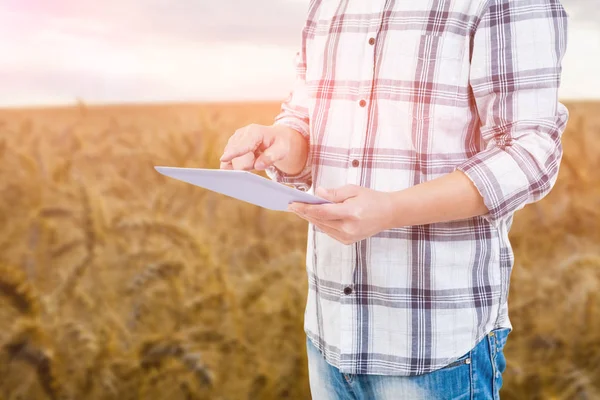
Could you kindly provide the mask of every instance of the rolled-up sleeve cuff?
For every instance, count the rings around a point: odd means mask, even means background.
[[[505,198],[507,193],[517,194],[513,191],[514,187],[504,187],[508,181],[515,178],[514,171],[506,167],[515,162],[502,149],[495,148],[476,155],[455,168],[465,174],[472,182],[482,197],[485,205],[488,209],[488,213],[481,216],[494,227],[498,227],[502,221],[512,214],[511,210],[517,207],[509,207]],[[527,197],[526,192],[512,198],[511,204],[515,201],[520,201],[524,203]]]
[[[309,140],[309,125],[304,119],[291,116],[283,116],[277,118],[274,123],[274,125],[283,125],[293,129],[299,132],[305,139]]]
[[[266,174],[273,180],[277,182],[292,186],[297,189],[303,191],[307,191],[311,189],[312,183],[312,168],[308,165],[298,174],[294,175],[290,175],[286,174],[275,167],[270,167],[265,170]]]
[[[277,182],[292,186],[297,189],[303,191],[309,191],[312,185],[312,153],[310,150],[309,152],[305,166],[300,173],[293,175],[287,174],[273,166],[266,169],[265,172],[269,178]],[[291,117],[284,117],[276,120],[274,125],[284,125],[298,131],[310,144],[309,131],[309,125],[303,121],[303,120]]]

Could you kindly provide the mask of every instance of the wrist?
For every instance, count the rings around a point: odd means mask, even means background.
[[[307,163],[309,147],[307,139],[298,131],[290,127],[283,125],[273,125],[275,135],[278,135],[279,138],[283,138],[286,142],[287,154],[283,159],[274,164],[275,168],[288,175],[296,175],[302,172]]]
[[[410,216],[411,210],[407,205],[406,196],[406,191],[402,190],[403,191],[390,192],[388,193],[389,197],[388,202],[390,210],[388,219],[387,223],[390,225],[388,229],[397,228],[401,228],[410,225],[407,217]]]
[[[274,133],[273,134],[274,136],[279,137],[286,136],[284,137],[289,137],[293,136],[294,133],[299,133],[292,128],[286,125],[282,124],[274,124],[270,126],[270,127]]]

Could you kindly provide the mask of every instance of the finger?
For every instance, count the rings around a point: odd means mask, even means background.
[[[316,221],[308,219],[306,220],[316,226],[319,230],[335,240],[343,244],[350,244],[351,240],[349,236],[342,232],[334,228],[329,227]]]
[[[345,235],[345,233],[335,227],[331,226],[330,226],[326,223],[307,216],[305,215],[299,214],[295,214],[297,215],[301,218],[314,225],[320,228],[320,229],[323,228],[327,229],[331,232],[341,237],[341,236]]]
[[[282,160],[287,155],[289,151],[285,144],[283,140],[275,140],[271,146],[265,149],[256,161],[255,165],[255,169],[259,170],[263,170],[271,166],[275,163]]]
[[[289,208],[290,211],[302,214],[314,219],[323,221],[344,220],[351,216],[348,208],[348,206],[342,203],[333,204],[313,205],[301,203],[292,203]]]
[[[225,170],[233,170],[233,166],[232,166],[231,162],[221,162],[220,165],[220,169]]]
[[[220,159],[223,162],[227,162],[244,155],[250,152],[254,152],[258,148],[259,148],[262,142],[262,137],[261,130],[253,125],[250,125],[238,131],[230,138],[229,142],[225,148],[224,152]]]
[[[356,185],[348,185],[337,188],[331,189],[320,188],[322,187],[316,189],[315,194],[323,199],[331,201],[335,203],[340,203],[357,196],[359,194],[361,187]]]
[[[342,220],[322,220],[316,219],[304,214],[296,213],[298,216],[314,224],[322,225],[340,232],[345,232],[343,228],[345,222]]]
[[[233,159],[231,162],[234,170],[252,170],[254,166],[255,161],[255,157],[253,153],[249,152],[242,156]]]

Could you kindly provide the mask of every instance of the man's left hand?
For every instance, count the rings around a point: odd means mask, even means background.
[[[334,239],[346,245],[352,244],[388,229],[392,228],[391,223],[394,217],[391,193],[380,192],[354,185],[349,185],[334,189],[328,189],[318,188],[314,194],[335,204],[313,205],[301,203],[293,203],[287,208],[302,218],[313,224],[323,232]]]

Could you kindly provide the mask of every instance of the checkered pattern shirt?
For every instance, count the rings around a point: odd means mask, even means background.
[[[293,177],[273,168],[267,171],[273,179],[305,189],[312,187],[332,188],[352,184],[386,192],[399,191],[459,170],[468,176],[480,193],[490,213],[481,217],[420,226],[399,226],[352,245],[343,245],[309,224],[307,263],[309,290],[305,313],[305,332],[331,364],[350,374],[419,375],[443,368],[473,348],[492,329],[511,326],[508,316],[507,301],[513,256],[508,236],[514,212],[544,197],[554,185],[562,155],[561,139],[568,117],[567,109],[556,100],[566,43],[567,15],[558,0],[311,0],[298,59],[298,80],[275,123],[292,127],[309,139],[310,153],[305,170]]]

